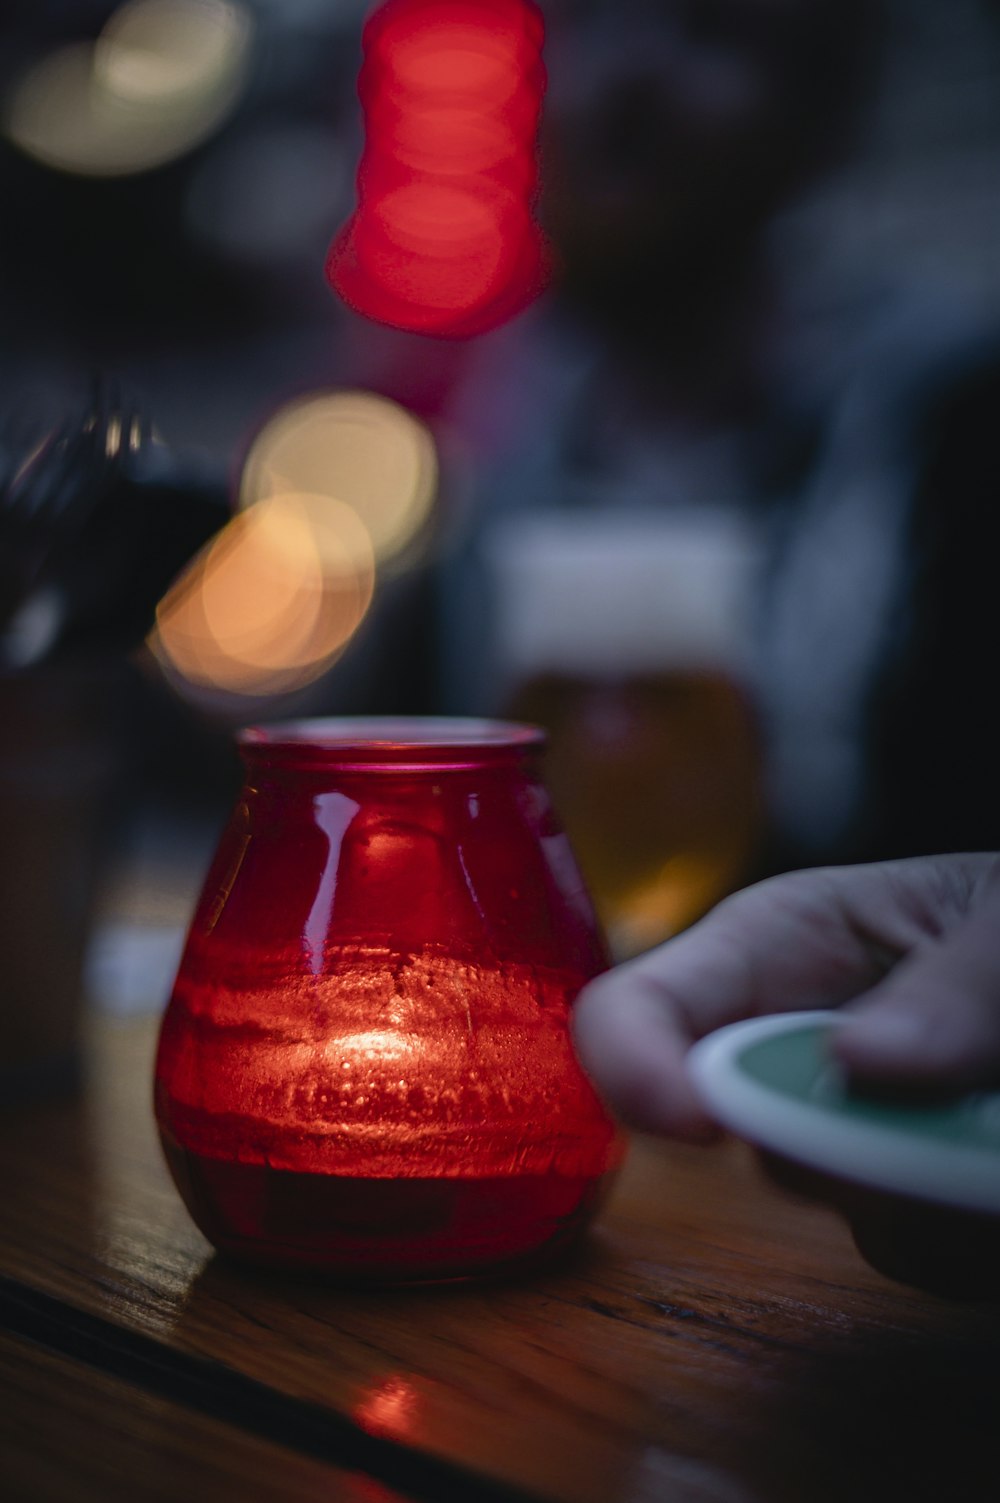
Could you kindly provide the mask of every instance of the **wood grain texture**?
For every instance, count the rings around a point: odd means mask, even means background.
[[[216,1503],[231,1498],[250,1503],[406,1503],[398,1494],[364,1476],[348,1474],[162,1399],[30,1343],[0,1336],[0,1378],[5,1398],[0,1410],[0,1475],[7,1499],[22,1503],[152,1503]]]
[[[199,1390],[214,1403],[239,1402],[232,1385],[251,1383],[266,1435],[293,1434],[296,1448],[365,1469],[382,1484],[400,1486],[409,1460],[420,1496],[476,1498],[520,1492],[557,1503],[786,1503],[954,1497],[968,1503],[1000,1497],[1000,1307],[954,1305],[889,1283],[862,1263],[833,1212],[782,1196],[759,1175],[751,1155],[735,1145],[709,1151],[639,1141],[587,1248],[571,1265],[524,1281],[410,1290],[344,1289],[299,1276],[250,1273],[217,1260],[187,1218],[162,1165],[149,1107],[153,1031],[145,1022],[96,1030],[87,1093],[77,1105],[13,1114],[0,1132],[0,1167],[7,1215],[0,1242],[0,1268],[9,1288],[91,1321],[72,1356],[106,1368],[137,1361],[128,1381],[140,1384],[149,1353],[169,1367],[172,1401]],[[329,1446],[310,1444],[322,1416],[329,1416]]]

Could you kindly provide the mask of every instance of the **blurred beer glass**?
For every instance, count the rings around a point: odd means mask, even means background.
[[[572,839],[617,959],[635,955],[686,927],[747,876],[761,823],[760,753],[748,683],[751,596],[757,556],[752,537],[742,520],[722,511],[661,516],[553,514],[511,519],[491,535],[485,550],[496,614],[496,644],[504,714],[544,726],[549,735],[548,781]]]

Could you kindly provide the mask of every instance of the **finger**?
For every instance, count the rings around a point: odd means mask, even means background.
[[[1000,884],[984,892],[977,909],[941,937],[923,942],[859,1003],[833,1041],[836,1054],[852,1073],[863,1078],[963,1090],[1000,1085]]]
[[[624,1121],[645,1130],[690,1137],[707,1137],[711,1126],[686,1078],[684,1058],[691,1043],[723,1024],[764,1013],[833,1006],[867,990],[917,937],[920,926],[890,890],[879,868],[856,867],[795,873],[758,884],[725,901],[690,930],[642,958],[607,974],[585,988],[576,1004],[574,1022],[577,1050],[595,1082]],[[862,924],[856,910],[868,915]]]
[[[766,1013],[836,1006],[870,992],[901,958],[964,923],[974,893],[982,893],[996,877],[997,860],[988,854],[967,854],[793,873],[761,883],[723,902],[704,920],[673,941],[589,985],[577,1000],[575,1028],[579,1053],[596,1084],[624,1120],[645,1130],[685,1136],[707,1136],[710,1126],[685,1077],[684,1056],[692,1043],[723,1024]],[[965,1056],[982,1042],[985,1026],[981,1017],[964,1044]],[[996,929],[996,918],[985,921],[984,944]]]
[[[596,980],[581,993],[573,1009],[573,1028],[578,1054],[600,1092],[627,1126],[708,1143],[718,1136],[718,1129],[706,1114],[686,1076],[684,1058],[692,1040],[690,1031],[669,995],[652,977],[641,972],[626,976],[627,967]]]

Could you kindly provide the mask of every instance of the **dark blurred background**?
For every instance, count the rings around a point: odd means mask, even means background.
[[[232,725],[287,714],[505,713],[541,720],[551,732],[550,776],[621,955],[670,934],[739,882],[794,864],[1000,845],[999,740],[990,704],[998,644],[995,570],[1000,469],[992,432],[1000,381],[1000,7],[985,0],[562,0],[545,5],[548,90],[542,119],[540,215],[554,250],[552,284],[528,311],[475,338],[449,339],[389,329],[343,306],[322,276],[329,241],[351,214],[364,126],[356,91],[366,5],[354,0],[7,0],[0,23],[0,479],[4,484],[1,852],[6,905],[30,952],[11,964],[11,995],[38,985],[38,946],[62,924],[62,970],[87,962],[91,989],[122,1008],[170,967],[205,854],[236,786]],[[293,571],[311,506],[245,517],[282,487],[354,506],[374,544],[364,557],[339,533],[334,636],[308,642]],[[406,491],[409,509],[396,532],[375,513]],[[308,598],[328,623],[326,573]],[[187,562],[222,532],[225,545],[193,569]],[[361,406],[324,406],[331,394],[361,393]],[[252,614],[271,587],[284,604]]]

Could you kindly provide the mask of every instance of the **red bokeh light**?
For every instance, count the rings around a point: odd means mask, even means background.
[[[357,86],[366,118],[366,142],[357,177],[357,208],[330,248],[326,271],[333,289],[354,309],[378,321],[425,333],[465,337],[494,327],[531,301],[545,283],[549,257],[532,209],[537,186],[536,135],[546,77],[540,54],[544,27],[531,0],[388,0],[372,15],[364,31],[365,59]]]

